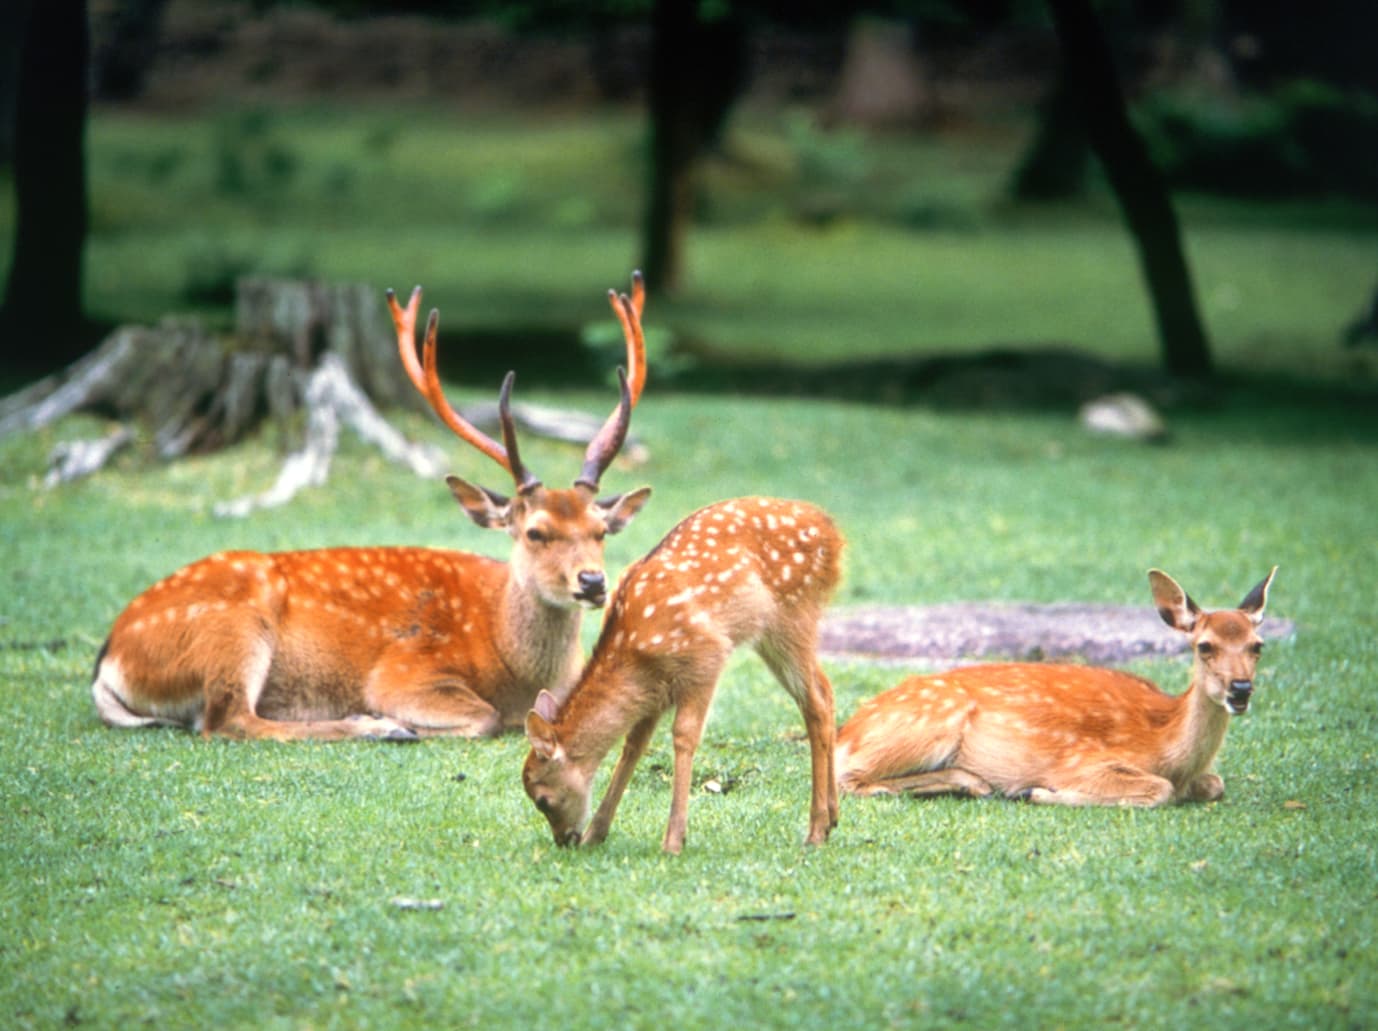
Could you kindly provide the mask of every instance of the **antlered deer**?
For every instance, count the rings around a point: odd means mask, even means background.
[[[1172,801],[1213,801],[1223,796],[1223,780],[1211,770],[1232,716],[1247,710],[1262,644],[1258,631],[1276,567],[1232,610],[1203,612],[1171,577],[1155,569],[1148,573],[1154,601],[1164,622],[1189,636],[1194,656],[1190,687],[1178,697],[1165,694],[1147,680],[1119,671],[1070,665],[1015,663],[974,666],[909,679],[863,703],[838,734],[837,765],[841,790],[857,794],[904,793],[918,796],[952,794],[981,797],[995,792],[1043,804],[1156,806]]]
[[[514,539],[509,563],[461,552],[412,547],[340,548],[279,553],[227,552],[195,562],[144,591],[118,617],[96,665],[92,690],[98,714],[110,726],[183,725],[209,735],[277,739],[369,737],[404,739],[436,734],[484,737],[519,726],[540,689],[563,695],[573,685],[582,662],[579,631],[582,608],[601,608],[608,593],[602,563],[604,535],[622,530],[644,505],[650,488],[600,499],[597,484],[622,445],[646,376],[641,318],[645,291],[637,274],[631,294],[608,294],[627,338],[628,370],[620,371],[620,402],[587,448],[582,470],[570,489],[545,488],[521,463],[509,403],[513,374],[504,380],[499,405],[503,445],[466,422],[446,401],[436,368],[437,311],[430,312],[421,364],[417,362],[415,332],[419,286],[404,310],[388,292],[401,358],[414,385],[453,432],[499,464],[516,482],[515,496],[507,497],[451,475],[449,490],[477,525],[505,531]]]
[[[824,511],[802,502],[753,497],[715,503],[683,519],[647,556],[629,568],[619,584],[590,661],[563,705],[543,691],[525,721],[531,748],[522,773],[525,790],[548,820],[557,845],[593,844],[605,839],[623,792],[662,714],[673,706],[674,765],[671,809],[662,849],[679,853],[685,837],[693,758],[722,668],[737,645],[751,644],[803,713],[811,753],[812,789],[808,843],[821,845],[838,819],[833,757],[835,731],[832,687],[816,660],[817,620],[840,577],[841,535]],[[594,773],[613,745],[625,736],[625,743],[600,806],[589,823],[589,803]]]

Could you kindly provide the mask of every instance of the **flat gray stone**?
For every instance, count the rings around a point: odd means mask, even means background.
[[[1018,661],[1079,660],[1098,665],[1119,664],[1133,659],[1174,655],[1187,651],[1187,636],[1166,626],[1153,607],[1096,605],[1074,603],[1040,604],[974,602],[918,606],[862,606],[833,609],[826,614],[821,624],[820,651],[827,656],[888,662],[916,661],[952,663],[967,661],[1014,660]],[[1291,621],[1266,616],[1260,630],[1265,639],[1291,637],[1296,627]]]

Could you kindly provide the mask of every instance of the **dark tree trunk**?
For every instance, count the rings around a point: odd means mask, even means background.
[[[1165,369],[1175,376],[1202,377],[1213,371],[1209,345],[1196,305],[1192,283],[1182,247],[1178,223],[1164,181],[1148,155],[1145,146],[1128,119],[1125,100],[1118,81],[1105,37],[1088,0],[1047,0],[1063,52],[1064,73],[1070,86],[1080,99],[1091,144],[1103,166],[1137,246],[1152,302]]]
[[[700,20],[698,0],[656,0],[653,16],[649,99],[651,124],[650,187],[644,225],[642,265],[648,288],[659,294],[673,293],[682,278],[683,242],[695,205],[695,163],[703,149],[718,139],[732,104],[743,86],[746,65],[744,24],[732,12],[710,23]]]
[[[57,365],[82,353],[86,347],[82,300],[83,251],[87,229],[87,200],[84,143],[87,109],[89,41],[86,0],[30,0],[21,32],[15,123],[14,178],[17,214],[10,270],[0,319],[5,361],[15,365]]]
[[[1051,89],[1040,105],[1037,128],[1028,150],[1015,172],[1013,194],[1019,201],[1036,202],[1058,201],[1079,197],[1084,191],[1091,152],[1081,105],[1064,69],[1059,72]]]
[[[109,100],[129,100],[142,94],[147,75],[156,54],[162,20],[168,0],[123,0],[119,4],[97,8],[96,41],[92,54],[94,91],[98,98]]]

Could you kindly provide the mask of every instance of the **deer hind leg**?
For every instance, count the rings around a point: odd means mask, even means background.
[[[204,707],[202,697],[197,693],[185,699],[171,699],[159,704],[141,698],[129,683],[118,660],[107,655],[104,649],[97,663],[91,687],[93,700],[98,716],[107,726],[119,728],[136,728],[156,726],[174,726],[199,729]]]
[[[796,701],[803,717],[810,748],[812,783],[809,832],[805,843],[812,845],[823,844],[838,821],[835,704],[831,683],[815,659],[812,635],[808,641],[795,643],[790,640],[765,639],[756,650],[776,678]]]
[[[934,770],[922,771],[873,780],[852,780],[847,789],[852,793],[863,796],[880,795],[907,795],[911,797],[927,797],[943,795],[952,795],[961,797],[982,798],[989,796],[995,790],[983,777],[959,767],[947,767]]]
[[[937,715],[922,707],[913,709],[904,704],[883,704],[886,695],[862,704],[838,733],[839,788],[852,795],[909,794],[917,797],[946,794],[985,797],[993,790],[983,777],[966,768],[954,766],[969,727],[973,706],[968,699]]]
[[[623,749],[601,802],[581,840],[584,845],[601,843],[607,836],[617,808],[634,770],[645,750],[658,723],[660,714],[656,713],[636,723],[626,737]]]
[[[349,738],[363,738],[399,741],[416,740],[415,733],[395,721],[362,714],[336,719],[277,720],[260,716],[255,709],[270,674],[274,650],[273,642],[266,636],[256,635],[251,644],[226,640],[214,653],[228,657],[208,672],[205,685],[205,704],[202,732],[205,736],[217,735],[245,739],[300,740],[339,740]]]
[[[1072,777],[1053,787],[1032,787],[1023,795],[1030,803],[1079,806],[1094,805],[1127,805],[1141,807],[1155,807],[1171,801],[1174,791],[1172,781],[1114,759],[1108,759],[1082,768]]]

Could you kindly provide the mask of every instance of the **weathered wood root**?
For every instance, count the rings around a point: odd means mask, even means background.
[[[327,353],[321,357],[318,367],[307,376],[303,397],[308,416],[305,442],[302,447],[288,456],[273,486],[264,492],[217,504],[214,509],[217,516],[242,517],[258,509],[279,506],[289,501],[304,488],[323,485],[328,477],[330,466],[338,445],[340,422],[349,426],[365,441],[379,448],[389,460],[407,466],[419,476],[440,476],[445,467],[445,457],[439,448],[410,442],[382,417],[350,377],[338,355]]]
[[[408,382],[390,335],[381,331],[380,293],[364,285],[250,279],[239,283],[234,337],[213,337],[192,320],[167,320],[155,327],[124,327],[114,332],[98,348],[64,370],[0,401],[0,435],[39,430],[78,410],[113,418],[120,427],[102,439],[61,443],[53,452],[44,484],[51,487],[94,473],[133,438],[132,423],[148,427],[156,454],[164,461],[221,448],[241,440],[266,419],[287,425],[304,408],[306,416],[305,442],[286,459],[275,483],[269,490],[216,505],[219,515],[239,515],[285,503],[304,488],[325,483],[343,423],[393,461],[421,476],[438,476],[445,471],[445,454],[436,446],[410,442],[380,414],[375,404],[422,405]],[[523,431],[585,445],[598,432],[602,421],[582,413],[522,404],[512,414]],[[463,412],[472,423],[497,425],[496,405],[482,403]],[[622,454],[633,461],[645,461],[645,446],[629,439]]]
[[[128,426],[119,425],[111,433],[99,438],[61,442],[55,445],[49,459],[49,467],[42,485],[48,489],[88,476],[104,467],[114,455],[130,443],[133,438],[133,432]]]

